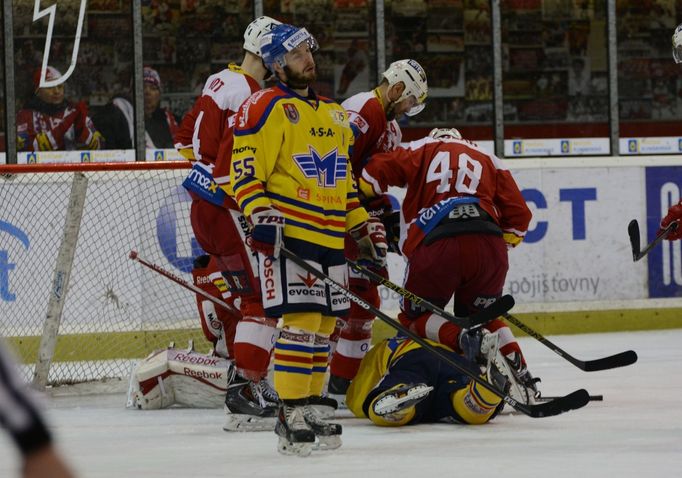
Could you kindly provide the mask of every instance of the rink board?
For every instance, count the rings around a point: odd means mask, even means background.
[[[513,310],[544,334],[668,327],[679,327],[682,305],[682,242],[664,242],[638,263],[632,261],[626,226],[631,219],[639,219],[643,245],[654,238],[657,224],[669,206],[680,199],[682,188],[682,160],[678,157],[507,159],[533,215],[526,241],[510,252],[510,269],[504,291],[515,296],[518,306]],[[0,230],[0,251],[12,266],[0,274],[3,317],[10,317],[19,311],[34,310],[35,332],[5,335],[26,337],[39,334],[43,317],[41,297],[45,297],[50,285],[50,273],[35,280],[35,270],[41,260],[39,232],[50,226],[50,214],[42,214]],[[188,230],[188,198],[181,188],[168,188],[167,196],[151,202],[164,205],[144,213],[156,217],[156,234],[142,245],[152,256],[160,258],[156,263],[191,281],[187,264],[196,252],[196,241],[179,230]],[[193,300],[187,300],[183,306],[170,306],[146,291],[156,286],[147,275],[136,272],[123,275],[119,289],[121,299],[133,304],[145,296],[144,303],[127,309],[124,319],[138,324],[150,309],[161,310],[175,329],[194,328],[196,312]],[[126,251],[140,240],[110,234],[99,258],[103,266],[115,270],[126,257]],[[390,279],[399,284],[403,281],[404,261],[392,253],[389,258]],[[382,308],[393,315],[399,308],[399,297],[394,292],[382,290]],[[99,216],[102,230],[117,231],[116,225],[105,222],[114,215],[104,212]],[[101,334],[111,340],[118,336],[122,344],[128,340],[129,329]],[[17,229],[29,238],[30,247],[12,246],[17,240]],[[81,313],[85,322],[90,311],[68,310],[70,320],[77,322]],[[35,196],[35,184],[26,191],[27,207]],[[125,204],[127,198],[109,198],[112,204]],[[12,284],[30,284],[18,291]],[[90,244],[88,238],[80,237],[79,244]],[[181,181],[184,172],[178,171],[177,181]],[[396,196],[401,197],[403,191],[393,190]]]

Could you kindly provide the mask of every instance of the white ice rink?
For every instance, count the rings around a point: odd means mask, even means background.
[[[395,429],[380,429],[363,420],[342,417],[344,446],[335,452],[318,453],[306,458],[280,456],[276,451],[275,433],[230,434],[221,430],[222,410],[190,410],[134,411],[124,409],[124,395],[109,395],[84,398],[62,397],[49,400],[49,417],[61,448],[81,477],[331,477],[473,477],[477,478],[500,477],[548,478],[629,477],[682,477],[682,330],[550,337],[557,345],[584,361],[634,348],[640,360],[627,368],[587,373],[576,368],[533,339],[521,339],[532,372],[543,379],[541,390],[546,395],[564,394],[583,387],[593,394],[604,394],[604,402],[592,402],[584,408],[555,417],[535,419],[516,414],[504,414],[485,426],[425,425]],[[0,436],[0,478],[17,476],[18,459],[5,435]]]

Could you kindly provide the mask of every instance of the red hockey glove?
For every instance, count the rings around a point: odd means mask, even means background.
[[[385,228],[388,247],[388,251],[402,255],[399,247],[400,233],[400,214],[399,210],[395,210],[389,195],[386,194],[369,199],[364,206],[371,218],[372,217],[378,218],[383,224]]]
[[[668,211],[667,215],[662,219],[657,235],[662,234],[664,229],[668,227],[672,222],[677,222],[677,228],[668,234],[666,240],[677,240],[682,239],[682,200],[676,205],[672,206]]]
[[[363,260],[369,261],[380,267],[384,267],[386,263],[386,256],[388,247],[386,239],[385,229],[382,223],[376,218],[370,217],[367,221],[361,224],[350,231],[351,235],[358,245],[359,251],[358,259],[361,263]]]
[[[248,245],[255,251],[270,257],[278,258],[282,244],[282,236],[285,223],[285,219],[278,210],[272,207],[261,207],[255,209],[251,215],[251,220],[253,227]]]

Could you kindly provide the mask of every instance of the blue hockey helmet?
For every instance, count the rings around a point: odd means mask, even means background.
[[[261,37],[260,46],[261,55],[264,63],[267,69],[274,73],[274,64],[277,63],[282,67],[286,66],[285,55],[303,43],[307,43],[312,53],[317,50],[318,45],[314,37],[304,28],[300,28],[287,24],[281,24],[273,27],[272,30]]]

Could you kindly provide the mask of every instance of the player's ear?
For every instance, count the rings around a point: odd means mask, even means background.
[[[284,69],[279,63],[275,62],[273,65],[274,72],[274,76],[278,79],[284,82],[287,78]]]
[[[390,102],[397,102],[400,97],[405,89],[405,84],[402,82],[397,82],[389,87],[387,94],[388,98]]]

